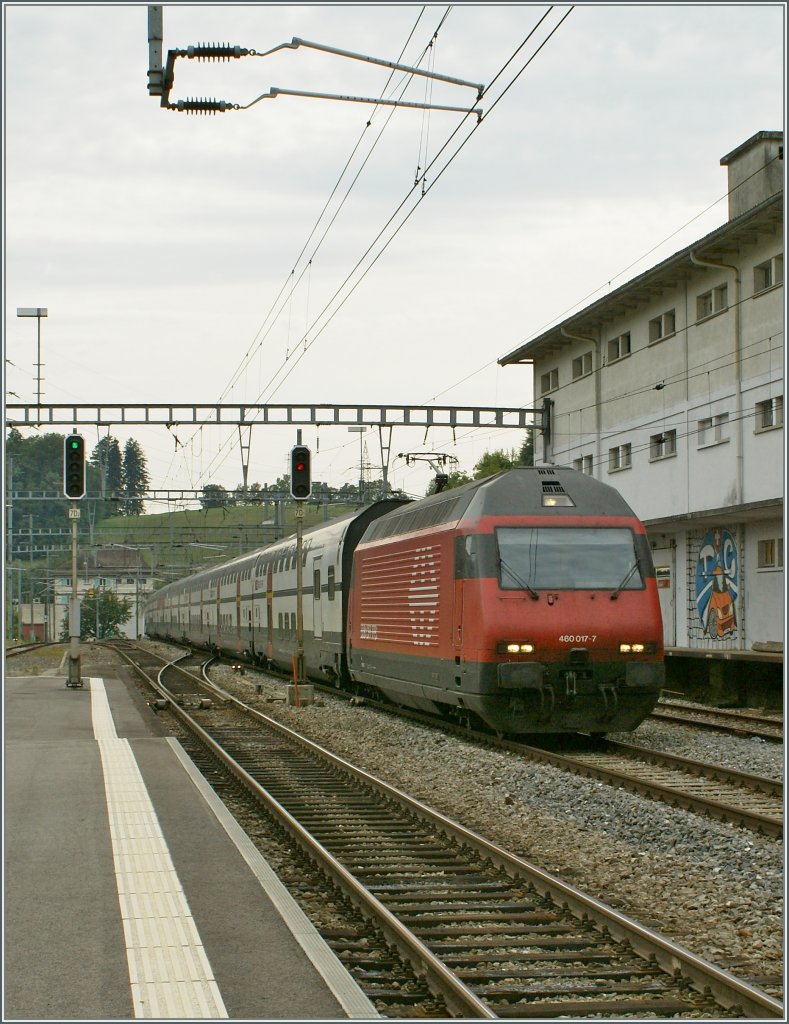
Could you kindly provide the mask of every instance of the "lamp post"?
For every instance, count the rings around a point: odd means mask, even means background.
[[[17,308],[17,317],[35,317],[37,320],[37,358],[36,366],[37,370],[37,400],[36,404],[40,407],[42,398],[41,389],[41,371],[42,367],[41,358],[41,318],[49,316],[47,308],[36,307],[32,308],[24,307],[22,308]]]
[[[363,504],[364,484],[364,466],[363,443],[363,435],[366,430],[365,426],[350,426],[347,428],[349,432],[359,433],[360,439],[360,467],[359,490],[359,502]]]

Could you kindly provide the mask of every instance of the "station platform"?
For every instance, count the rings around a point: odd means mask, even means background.
[[[133,686],[110,674],[85,678],[84,688],[66,688],[64,676],[5,677],[4,966],[4,1020],[248,1019],[259,1020],[375,1019],[380,1016],[201,776],[176,740],[168,736]]]

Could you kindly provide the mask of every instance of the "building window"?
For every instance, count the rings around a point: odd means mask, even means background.
[[[761,569],[766,568],[783,568],[783,538],[780,537],[763,540],[758,542],[758,546],[757,567]]]
[[[607,348],[607,356],[608,364],[629,355],[631,351],[631,341],[630,332],[625,332],[619,336],[608,341]]]
[[[631,443],[623,444],[609,449],[608,456],[608,469],[609,473],[631,468]]]
[[[587,455],[573,461],[573,468],[578,471],[591,475],[593,474],[593,455]]]
[[[541,375],[541,394],[545,394],[551,391],[557,390],[559,385],[558,376],[558,368],[555,368]]]
[[[575,380],[592,373],[592,352],[590,351],[580,356],[573,359],[572,366],[572,379]]]
[[[698,446],[703,447],[718,444],[729,440],[728,435],[728,421],[729,417],[728,413],[724,413],[698,421]]]
[[[755,432],[760,432],[773,429],[778,428],[783,426],[783,396],[779,396],[762,402],[757,403],[755,409]]]
[[[677,451],[676,447],[677,431],[674,429],[650,436],[650,460],[653,461],[675,456]]]
[[[657,342],[675,333],[675,311],[672,309],[649,321],[649,340],[650,344]]]
[[[783,255],[780,254],[754,267],[754,294],[764,291],[783,282]]]
[[[698,322],[708,317],[728,309],[728,294],[727,285],[725,284],[697,296],[697,303],[696,316]]]

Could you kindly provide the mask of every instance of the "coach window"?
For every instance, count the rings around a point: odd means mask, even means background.
[[[320,569],[315,569],[313,576],[313,594],[314,600],[320,600],[321,594],[321,576]]]
[[[327,597],[329,601],[335,600],[335,568],[333,565],[328,567],[327,576]]]

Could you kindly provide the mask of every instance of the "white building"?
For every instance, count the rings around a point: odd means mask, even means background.
[[[721,159],[729,178],[729,220],[719,228],[499,360],[501,365],[531,364],[537,400],[543,399],[547,425],[535,447],[535,461],[574,466],[617,488],[648,527],[659,580],[667,655],[708,659],[720,681],[726,664],[782,664],[784,629],[783,510],[784,470],[783,388],[784,353],[783,222],[783,132],[762,131]]]
[[[77,572],[77,591],[80,602],[89,591],[98,589],[112,591],[120,598],[125,598],[130,602],[132,613],[130,618],[121,628],[122,635],[133,640],[145,632],[144,611],[148,596],[155,586],[151,568],[144,561],[140,550],[115,546],[107,546],[78,551]],[[61,574],[54,578],[54,638],[59,638],[72,593],[71,566],[70,561],[58,570]],[[99,623],[99,637],[102,628]]]

